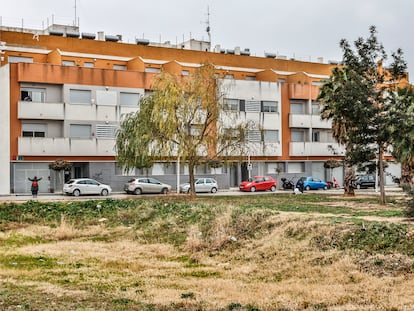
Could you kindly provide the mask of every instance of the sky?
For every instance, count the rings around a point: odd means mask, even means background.
[[[212,48],[219,44],[222,49],[249,48],[252,56],[262,56],[266,53],[273,53],[304,61],[317,61],[321,56],[325,62],[342,60],[342,52],[339,46],[340,39],[346,39],[351,43],[359,37],[368,38],[371,25],[377,26],[378,36],[391,60],[391,53],[401,48],[407,61],[411,84],[414,80],[414,41],[412,32],[414,31],[414,0],[228,0],[119,0],[115,1],[101,0],[15,0],[3,2],[0,8],[0,25],[42,29],[53,23],[69,25],[79,24],[80,32],[95,33],[102,31],[108,35],[122,35],[123,41],[134,43],[136,38],[146,38],[153,42],[162,42],[169,41],[173,44],[190,39],[208,40],[206,29],[209,20]]]

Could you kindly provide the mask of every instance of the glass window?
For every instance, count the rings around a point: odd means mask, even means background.
[[[305,104],[300,102],[291,102],[290,105],[290,113],[293,114],[305,114]]]
[[[252,81],[256,80],[256,77],[254,76],[246,76],[246,80]]]
[[[145,70],[145,72],[150,73],[160,73],[161,71],[161,69],[159,68],[146,67]]]
[[[234,75],[232,74],[226,74],[225,77],[225,79],[234,79]]]
[[[22,136],[25,137],[46,137],[47,127],[47,125],[45,124],[39,124],[35,123],[31,124],[27,123],[26,124],[22,124]]]
[[[84,90],[70,89],[70,103],[74,103],[89,104],[91,103],[91,99],[92,95],[90,90]]]
[[[292,130],[291,133],[291,141],[294,142],[304,142],[305,140],[305,134],[303,130]]]
[[[305,170],[305,166],[304,162],[289,162],[287,168],[288,166],[288,170],[287,173],[303,173]]]
[[[316,102],[312,102],[312,114],[315,115],[319,115],[320,113],[321,107],[320,103]]]
[[[84,67],[89,68],[94,68],[94,63],[90,62],[85,62],[84,65]]]
[[[312,141],[315,142],[320,142],[320,132],[318,131],[313,131],[312,134]]]
[[[27,101],[40,102],[45,102],[46,96],[46,89],[40,88],[28,88],[25,87],[21,88],[21,100]]]
[[[71,124],[70,127],[70,137],[75,138],[90,138],[92,133],[91,130],[91,125],[75,124]]]
[[[116,70],[126,70],[127,68],[127,66],[123,65],[113,65],[113,69]]]
[[[181,72],[182,76],[189,76],[189,74],[190,74],[188,70],[182,70],[182,74]]]
[[[62,66],[75,66],[75,61],[63,60],[62,62]]]
[[[278,112],[278,102],[276,101],[263,101],[262,104],[262,112]]]
[[[12,56],[8,56],[8,62],[11,63],[33,63],[33,58],[29,57]]]
[[[139,104],[140,98],[140,94],[138,93],[133,93],[121,92],[120,95],[120,105],[123,106],[138,106]]]
[[[224,106],[226,110],[233,111],[239,111],[239,100],[237,99],[224,99]]]
[[[264,136],[263,139],[264,142],[271,142],[276,143],[274,142],[279,142],[279,135],[278,130],[264,130],[263,135]]]

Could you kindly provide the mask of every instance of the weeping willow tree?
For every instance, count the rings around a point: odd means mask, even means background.
[[[152,88],[154,91],[140,102],[140,109],[135,113],[128,114],[121,123],[116,139],[117,161],[126,169],[149,167],[156,161],[169,160],[178,158],[183,163],[188,164],[190,183],[190,193],[194,195],[194,174],[196,166],[203,163],[208,163],[246,154],[246,132],[250,126],[236,119],[237,115],[232,115],[225,107],[222,90],[213,65],[209,64],[204,64],[187,77],[179,76],[163,71],[155,80]]]
[[[384,65],[387,59],[387,55],[382,44],[378,41],[376,28],[372,25],[369,37],[365,39],[361,37],[356,40],[353,47],[347,40],[342,39],[340,43],[343,53],[342,67],[333,69],[331,76],[323,84],[318,98],[323,105],[321,114],[322,118],[332,120],[333,137],[340,143],[345,146],[344,162],[346,167],[344,185],[345,195],[354,195],[353,182],[355,178],[354,166],[360,169],[366,164],[377,163],[377,167],[381,196],[381,203],[385,204],[384,173],[384,154],[391,142],[391,136],[389,124],[393,122],[390,112],[396,103],[396,88],[406,77],[406,64],[403,58],[403,54],[400,49],[393,53],[390,65],[385,70]]]

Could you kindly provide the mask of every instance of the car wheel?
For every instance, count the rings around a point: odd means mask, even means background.
[[[109,193],[107,189],[102,189],[101,194],[101,196],[107,196]]]
[[[211,190],[211,193],[216,193],[217,192],[217,188],[213,187]]]
[[[271,192],[275,192],[276,191],[276,187],[274,185],[272,186],[271,186],[270,190]]]
[[[76,189],[73,191],[73,195],[77,197],[80,196],[80,190],[78,189]]]
[[[253,192],[257,191],[256,190],[256,188],[255,187],[251,187],[250,191]]]
[[[163,188],[161,191],[161,194],[167,194],[168,193],[168,189],[167,188]]]
[[[134,194],[136,195],[140,195],[142,192],[143,191],[139,188],[137,188],[134,190]]]
[[[328,186],[324,186],[323,189],[326,190],[328,189]]]
[[[361,185],[359,183],[356,187],[357,189],[361,189]]]
[[[311,191],[311,187],[309,185],[305,187],[305,190],[309,191],[310,189]]]

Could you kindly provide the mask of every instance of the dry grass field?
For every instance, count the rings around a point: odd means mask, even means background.
[[[120,201],[112,200],[54,203],[30,202],[22,204],[4,204],[0,209],[0,310],[289,310],[414,310],[414,235],[409,234],[414,228],[414,223],[403,218],[404,199],[395,199],[385,207],[377,204],[377,198],[349,198],[312,194],[301,196],[273,195],[234,197],[200,197],[191,201],[186,196],[141,198]]]

